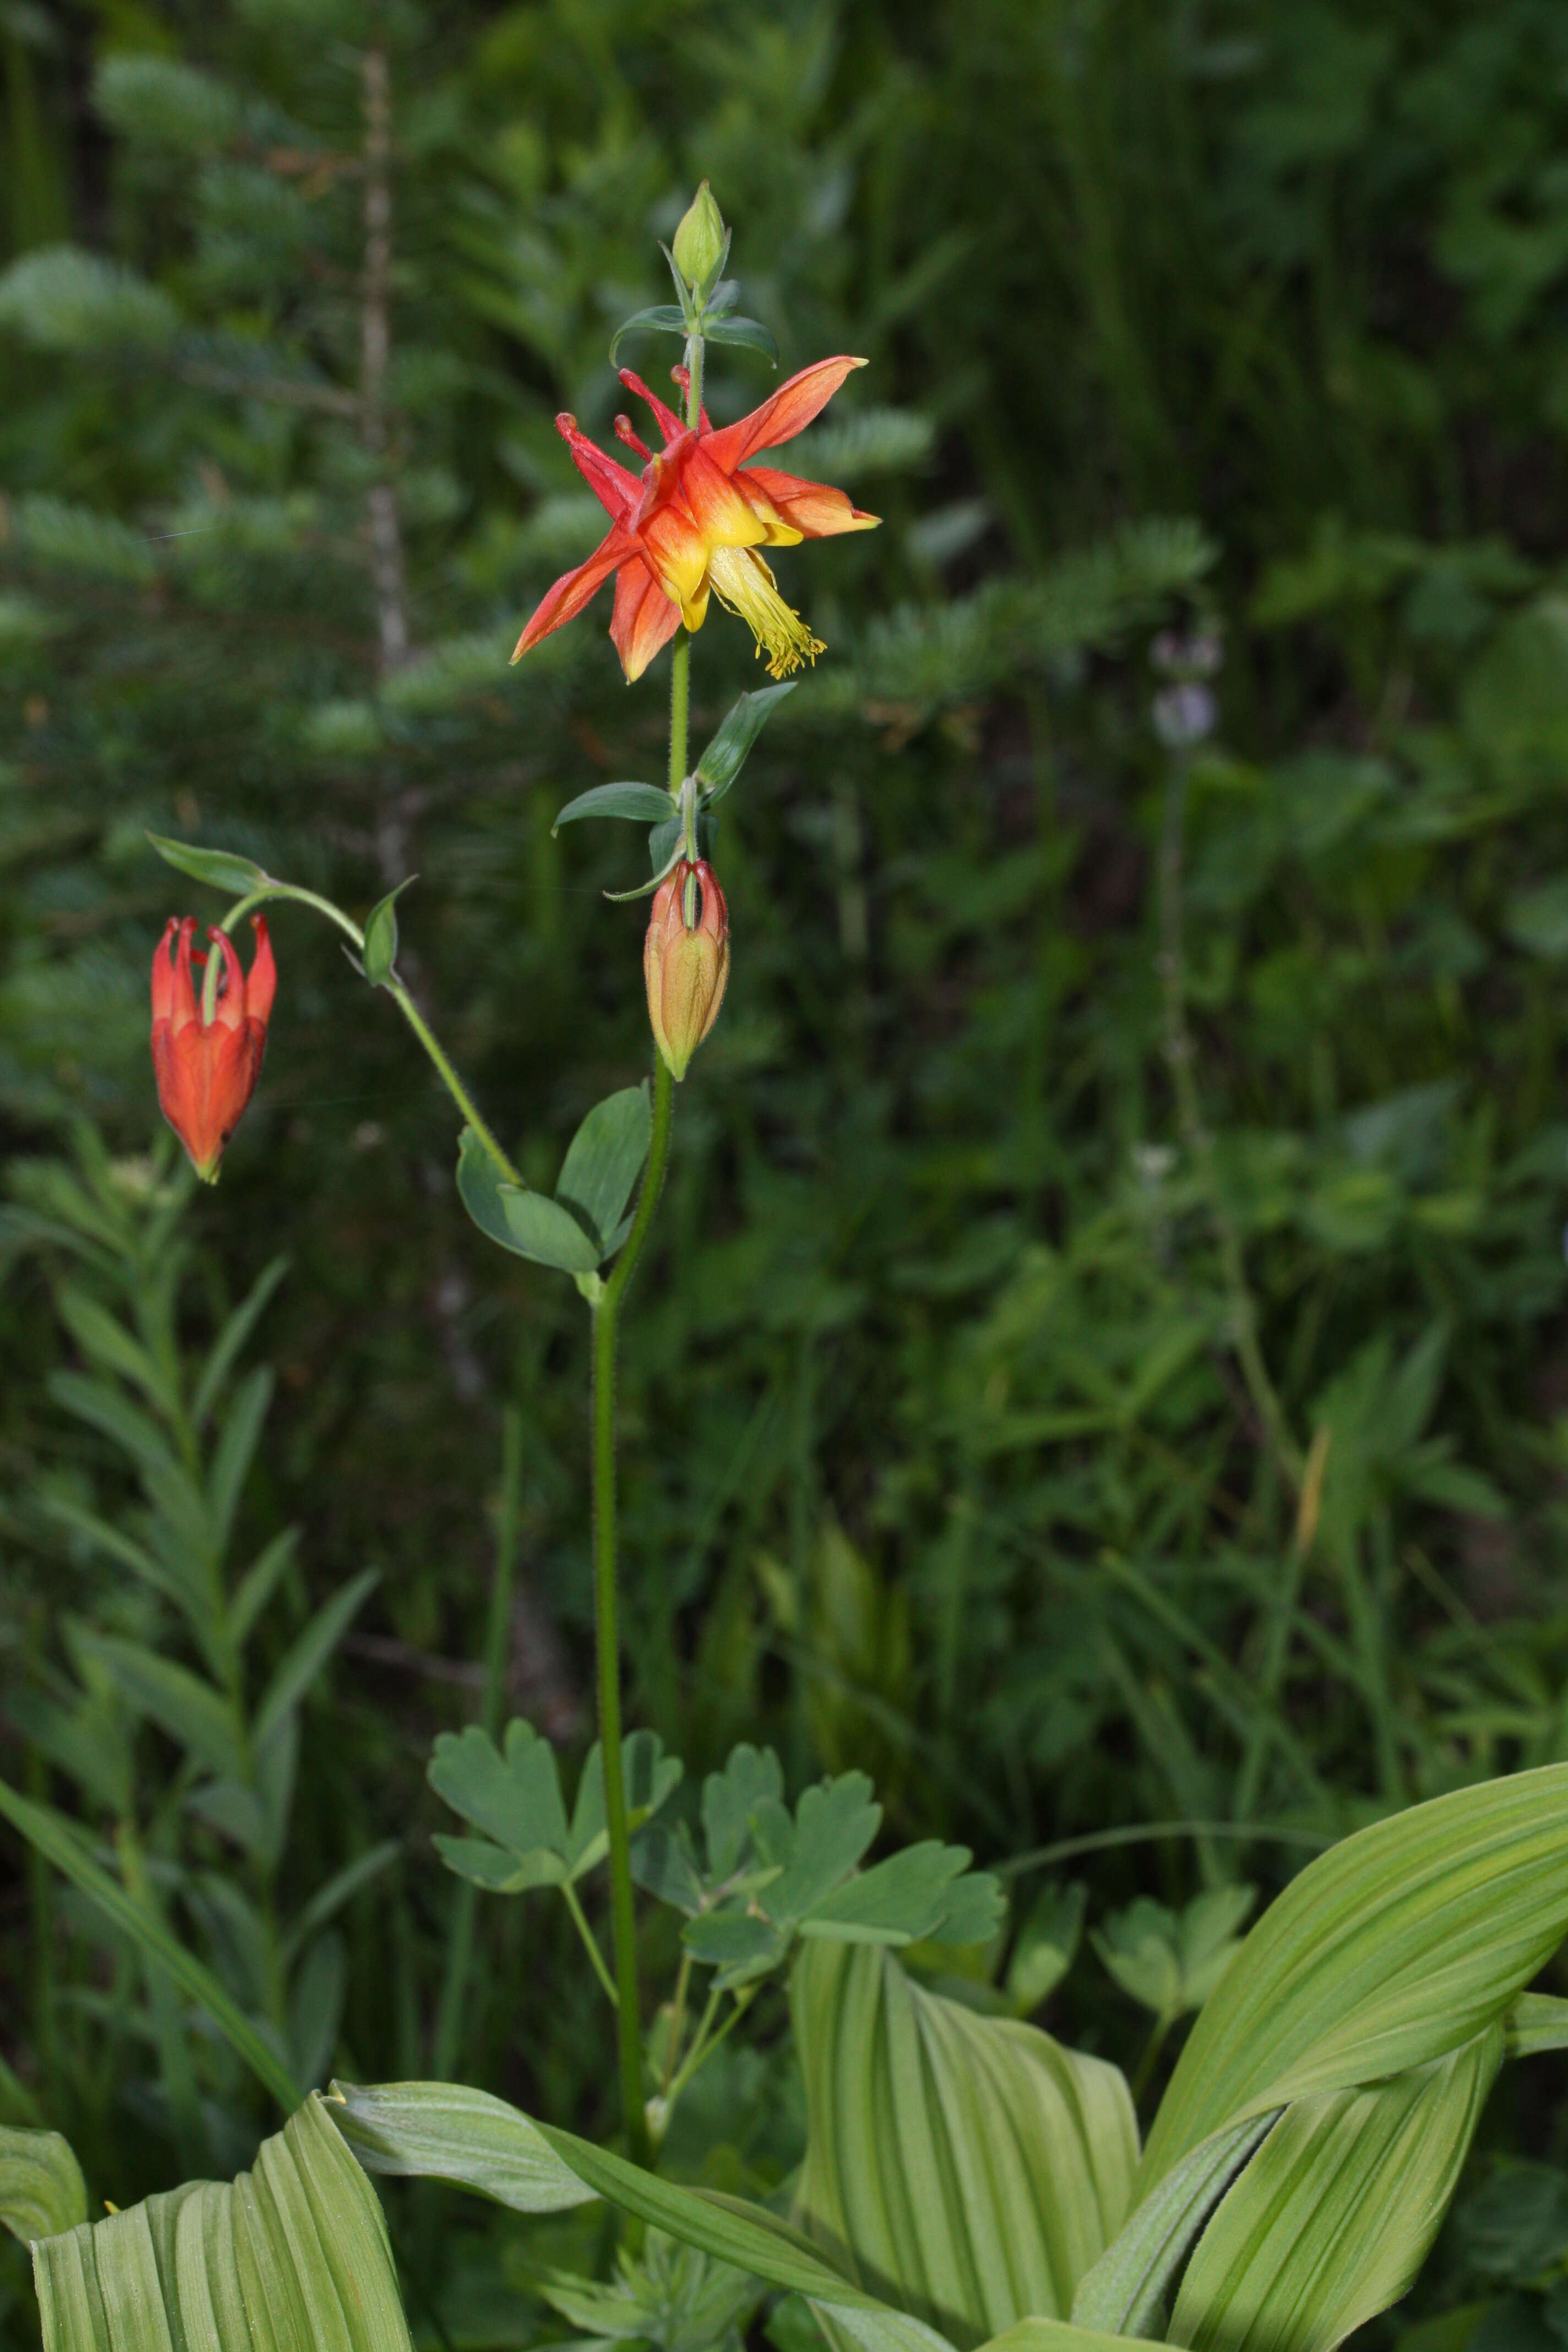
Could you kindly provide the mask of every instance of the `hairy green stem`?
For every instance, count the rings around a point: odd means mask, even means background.
[[[618,1619],[616,1416],[616,1367],[619,1307],[657,1209],[667,1161],[673,1102],[673,1081],[661,1058],[656,1061],[653,1129],[647,1171],[633,1230],[593,1312],[593,1463],[594,1545],[598,1709],[608,1842],[619,2060],[629,2148],[635,2161],[647,2164],[650,2153],[645,2109],[638,2002],[636,1928],[622,1742]]]
[[[593,1446],[592,1467],[597,1696],[608,1846],[618,2054],[629,2152],[636,2162],[647,2165],[652,2158],[644,2093],[636,1924],[623,1752],[618,1618],[616,1382],[619,1309],[651,1226],[663,1184],[673,1108],[673,1078],[661,1055],[656,1055],[653,1118],[647,1164],[632,1230],[613,1270],[593,1307]],[[681,797],[689,752],[689,637],[682,629],[672,652],[668,781],[672,799]],[[702,340],[694,337],[687,345],[687,423],[695,425],[700,414]]]

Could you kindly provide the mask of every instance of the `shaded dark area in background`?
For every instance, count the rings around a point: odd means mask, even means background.
[[[362,913],[416,870],[403,964],[531,1181],[552,1182],[567,1138],[647,1064],[639,914],[600,895],[639,880],[630,829],[549,826],[557,807],[613,777],[658,776],[662,664],[626,690],[603,633],[608,604],[510,673],[506,657],[537,595],[597,536],[552,419],[568,407],[602,440],[624,396],[605,363],[614,325],[667,294],[655,242],[710,177],[734,229],[747,306],[794,367],[829,350],[872,362],[800,446],[798,469],[843,483],[885,526],[778,567],[829,652],[773,725],[724,811],[717,861],[730,898],[734,976],[721,1026],[679,1093],[671,1188],[629,1318],[624,1381],[630,1703],[696,1778],[742,1736],[778,1745],[795,1781],[852,1763],[872,1770],[900,1834],[963,1836],[988,1861],[1113,1824],[1177,1821],[1337,1833],[1371,1812],[1568,1748],[1568,18],[1544,0],[1194,6],[1174,0],[370,7],[359,0],[122,1],[0,12],[7,268],[0,280],[0,1116],[12,1164],[0,1602],[4,1772],[79,1818],[105,1850],[127,1822],[148,1856],[153,1896],[245,1997],[266,2008],[226,1884],[295,1920],[334,1871],[395,1840],[397,1855],[352,1894],[278,1980],[274,2012],[301,2063],[395,2076],[428,2064],[455,1897],[430,1846],[430,1738],[476,1707],[505,1408],[522,1429],[512,1703],[558,1738],[587,1738],[584,1318],[555,1278],[501,1260],[462,1219],[452,1120],[395,1018],[324,931],[279,911],[280,985],[268,1071],[214,1194],[165,1210],[174,1171],[146,1071],[146,967],[170,910],[222,904],[158,866],[146,829],[238,849]],[[123,1665],[128,1642],[189,1662],[182,1625],[84,1525],[145,1533],[133,1444],[85,1406],[84,1379],[131,1393],[92,1318],[107,1307],[152,1346],[160,1312],[144,1236],[166,1213],[184,1235],[175,1330],[194,1361],[277,1255],[289,1262],[237,1360],[257,1418],[255,1460],[234,1494],[234,1573],[298,1525],[259,1622],[257,1687],[313,1607],[368,1566],[381,1573],[325,1677],[300,1700],[301,1764],[276,1870],[193,1802],[205,1768]],[[0,1917],[1,2088],[64,2127],[117,2203],[180,2177],[167,2038],[129,1947],[14,1855]],[[524,1906],[483,1907],[458,2070],[560,2116],[603,2120],[593,1987]],[[1185,1835],[1068,1864],[1096,1916],[1142,1887],[1173,1902],[1236,1875],[1276,1885],[1301,1856],[1269,1835]],[[1152,716],[1157,631],[1219,632],[1215,730],[1192,745],[1180,793]],[[738,2166],[789,2140],[788,2097],[741,2063],[711,2095],[730,2099]],[[1481,2224],[1437,2265],[1458,2296],[1561,2266]],[[757,678],[739,627],[717,614],[694,648],[699,730]],[[1142,2031],[1087,1956],[1053,2002],[1076,2033],[1119,2055]],[[210,2147],[241,2159],[261,2121],[216,2053],[195,2043]],[[506,2260],[429,2226],[416,2255],[450,2314]],[[1562,2155],[1550,2063],[1528,2113],[1499,2095],[1495,2147]],[[716,353],[710,404],[721,417],[752,405],[768,380],[760,360]],[[658,385],[678,347],[640,341],[622,355]]]

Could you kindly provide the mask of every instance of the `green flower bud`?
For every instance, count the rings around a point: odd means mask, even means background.
[[[697,287],[712,275],[721,262],[725,243],[725,225],[705,179],[676,231],[672,249],[676,265],[689,285]]]

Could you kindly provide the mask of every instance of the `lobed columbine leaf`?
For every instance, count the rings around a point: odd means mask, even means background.
[[[553,1748],[521,1718],[508,1727],[501,1748],[478,1727],[437,1738],[427,1775],[431,1786],[455,1811],[482,1833],[479,1839],[437,1836],[435,1843],[450,1868],[490,1892],[519,1893],[540,1885],[574,1884],[605,1860],[607,1840],[602,1756],[596,1742],[584,1764],[570,1821],[566,1814]],[[679,1759],[665,1757],[658,1735],[639,1729],[625,1744],[623,1761],[631,1825],[637,1829],[665,1803],[682,1776]]]
[[[806,1790],[794,1814],[783,1801],[783,1772],[773,1753],[742,1744],[703,1785],[703,1857],[685,1823],[672,1830],[657,1825],[639,1839],[635,1859],[639,1884],[688,1916],[682,1940],[696,1959],[715,1969],[714,1990],[736,1990],[774,1970],[785,1961],[797,1938],[900,1946],[929,1938],[962,1944],[987,1941],[1000,1922],[1003,1900],[995,1879],[969,1872],[970,1851],[930,1841],[895,1854],[862,1873],[858,1866],[878,1833],[882,1817],[866,1775],[851,1772]]]

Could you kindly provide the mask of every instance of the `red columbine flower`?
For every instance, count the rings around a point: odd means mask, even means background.
[[[730,962],[727,909],[723,894],[708,862],[681,860],[677,863],[656,893],[645,940],[644,965],[650,1020],[657,1047],[677,1081],[683,1078],[693,1053],[714,1026],[725,992]]]
[[[612,518],[612,528],[595,552],[548,591],[519,639],[513,660],[580,612],[613,571],[616,593],[610,632],[628,681],[637,678],[682,621],[692,632],[703,625],[710,593],[749,624],[773,677],[783,677],[824,648],[784,601],[759,549],[874,527],[879,519],[856,509],[843,491],[744,461],[795,436],[812,422],[862,359],[842,356],[819,362],[793,377],[751,415],[715,431],[704,408],[698,429],[689,428],[632,373],[621,369],[619,380],[653,409],[666,446],[656,456],[639,440],[626,416],[616,418],[616,436],[648,460],[639,479],[583,436],[569,413],[555,419],[578,467]]]
[[[251,918],[257,949],[247,978],[230,939],[216,928],[205,934],[224,961],[213,1019],[205,1021],[191,966],[195,918],[170,919],[153,958],[152,979],[152,1051],[161,1108],[203,1181],[215,1182],[223,1151],[259,1079],[276,985],[276,968],[264,918]]]

